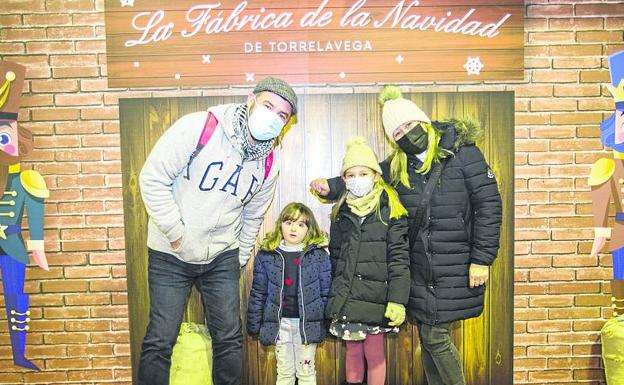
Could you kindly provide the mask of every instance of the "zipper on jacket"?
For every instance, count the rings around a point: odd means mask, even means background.
[[[356,269],[359,261],[361,245],[362,233],[362,226],[363,222],[361,223],[357,220],[353,218],[354,214],[350,215],[344,215],[347,217],[356,225],[357,229],[358,236],[358,240],[357,251],[354,257],[353,266],[354,269],[353,274],[350,278],[349,287],[349,297],[352,295],[352,287],[355,280]],[[343,302],[337,315],[340,320],[340,315],[342,315],[343,309],[347,301],[350,298],[346,298],[344,302]],[[346,316],[343,315],[342,320],[346,320]],[[347,265],[345,260],[345,270],[346,272]],[[356,216],[356,218],[360,218]]]
[[[283,256],[279,251],[280,250],[276,249],[275,250],[282,260],[282,266],[281,270],[282,274],[280,286],[280,297],[278,311],[278,333],[276,337],[275,338],[275,342],[277,345],[277,341],[279,337],[279,326],[281,323],[281,317],[283,302],[284,277],[285,260]]]
[[[302,323],[302,329],[301,327],[303,334],[304,344],[307,344],[307,336],[305,330],[305,304],[303,292],[302,287],[302,272],[301,274],[302,269],[301,266],[303,265],[304,253],[302,253],[300,259],[301,257],[300,264],[296,267],[298,267],[299,277],[299,289],[301,296],[301,307],[303,314],[301,317]]]

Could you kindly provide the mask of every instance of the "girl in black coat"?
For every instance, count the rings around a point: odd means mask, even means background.
[[[348,384],[362,383],[364,375],[364,360],[368,366],[367,379],[369,385],[384,385],[385,377],[384,332],[398,331],[398,326],[404,322],[409,290],[409,253],[407,235],[406,210],[401,204],[395,191],[380,178],[381,171],[374,153],[366,144],[363,138],[355,138],[348,143],[342,169],[342,173],[347,190],[334,206],[330,236],[330,251],[333,277],[326,314],[331,321],[330,333],[346,341],[346,379]]]

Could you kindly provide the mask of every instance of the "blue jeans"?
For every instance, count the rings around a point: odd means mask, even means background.
[[[150,305],[149,323],[142,347],[138,377],[138,384],[143,385],[169,385],[172,350],[177,338],[188,298],[193,285],[197,286],[202,298],[208,328],[212,339],[213,355],[213,384],[218,385],[239,385],[241,381],[243,355],[242,347],[243,339],[241,330],[239,290],[240,267],[237,250],[224,252],[209,264],[192,264],[186,263],[169,254],[149,249],[148,278],[149,283]]]

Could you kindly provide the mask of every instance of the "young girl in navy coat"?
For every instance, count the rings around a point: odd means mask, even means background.
[[[294,385],[297,377],[299,385],[316,385],[315,355],[317,343],[321,342],[326,336],[326,326],[324,320],[324,312],[331,283],[331,263],[328,253],[322,248],[328,245],[327,237],[320,229],[311,210],[302,203],[293,202],[287,205],[280,214],[273,232],[267,234],[261,245],[261,251],[255,256],[253,280],[247,313],[247,331],[249,335],[258,335],[262,345],[276,345],[277,373],[276,385]]]

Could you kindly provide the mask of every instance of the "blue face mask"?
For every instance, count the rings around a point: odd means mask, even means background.
[[[266,107],[256,102],[255,107],[248,119],[248,127],[253,138],[259,141],[265,141],[273,139],[280,134],[285,124],[277,114]]]

